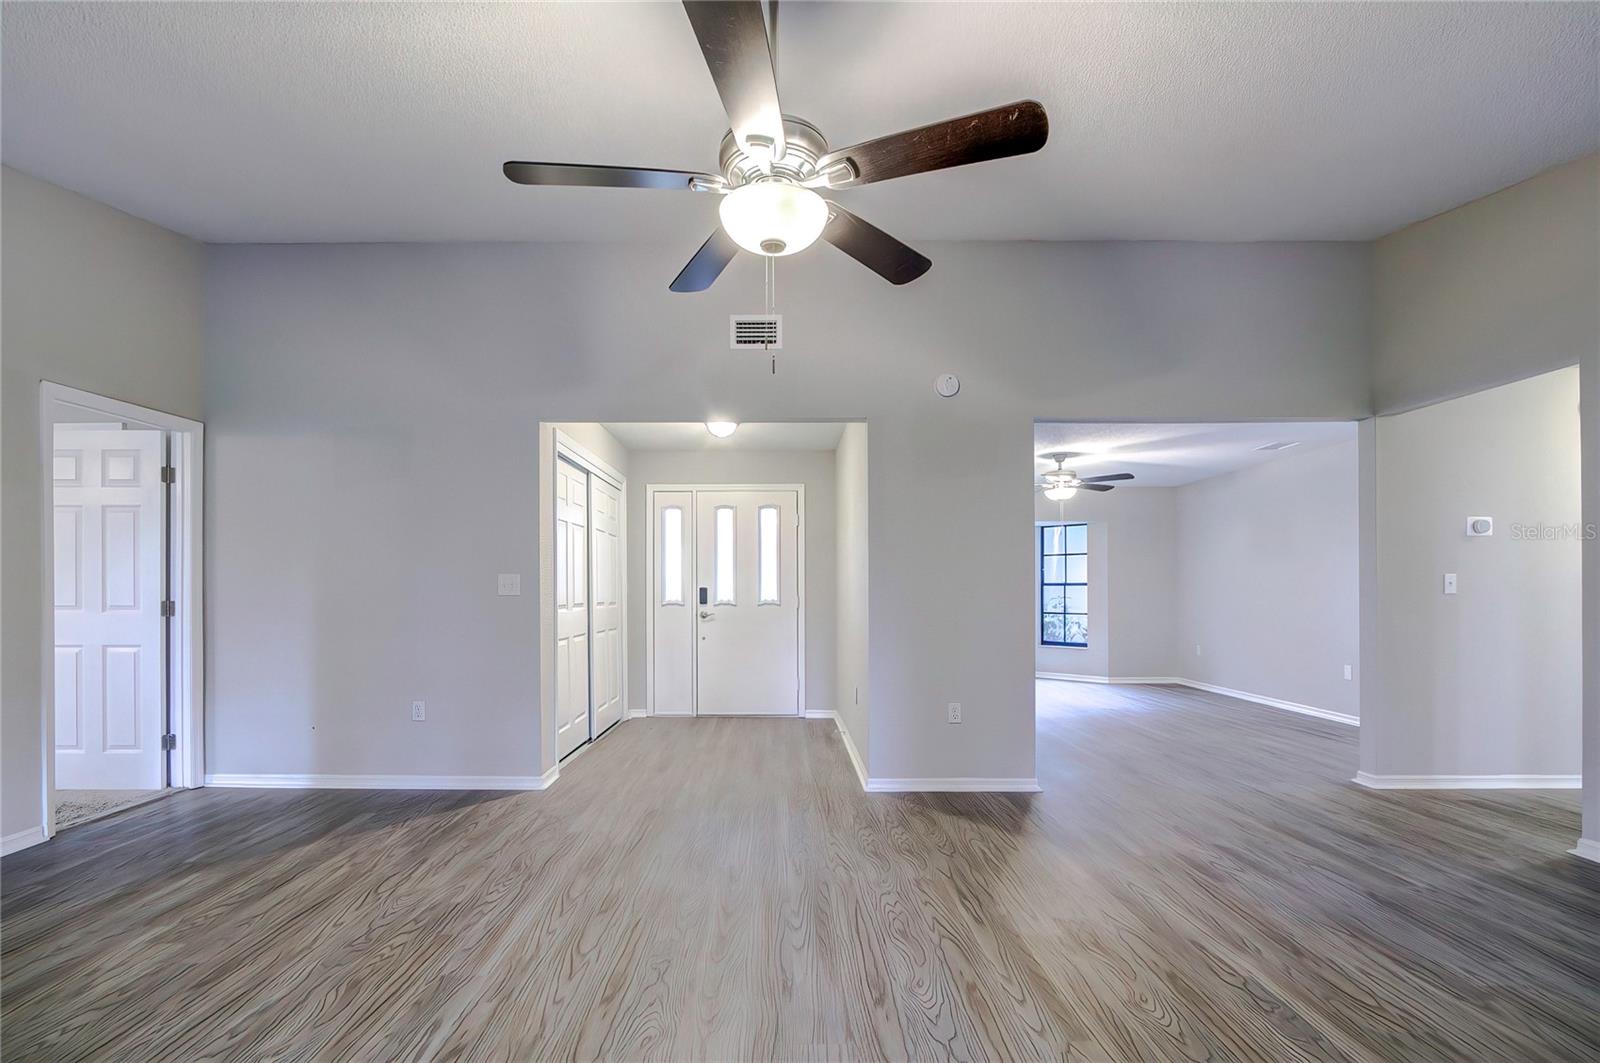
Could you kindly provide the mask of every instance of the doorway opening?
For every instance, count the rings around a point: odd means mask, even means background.
[[[844,422],[716,423],[694,422],[560,422],[541,425],[540,603],[542,768],[547,774],[613,727],[616,718],[774,717],[835,719],[860,742],[865,733],[866,481],[865,424]],[[612,564],[594,565],[612,545],[596,529],[605,519],[593,485],[600,481],[619,488],[620,525]],[[611,571],[622,623],[614,639],[596,617],[611,599]]]
[[[1263,422],[1255,423],[1037,423],[1034,442],[1033,623],[1040,781],[1048,775],[1056,742],[1084,742],[1086,728],[1106,741],[1149,725],[1149,714],[1171,713],[1172,722],[1218,711],[1240,719],[1250,703],[1335,722],[1343,756],[1355,760],[1360,706],[1360,502],[1357,427],[1354,422]]]
[[[198,786],[203,778],[201,572],[202,426],[197,422],[48,382],[41,385],[43,571],[49,575],[43,598],[44,665],[43,732],[45,835],[163,796],[172,787]]]

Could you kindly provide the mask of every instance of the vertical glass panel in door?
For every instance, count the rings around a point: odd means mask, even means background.
[[[731,507],[718,507],[715,511],[714,534],[714,600],[716,604],[734,604],[736,592],[735,557],[735,510]]]
[[[758,603],[763,604],[777,604],[779,600],[779,509],[774,506],[763,506],[758,511],[758,568],[759,574]]]
[[[683,604],[682,541],[682,530],[683,512],[680,507],[672,506],[663,509],[660,543],[661,593],[661,604]]]

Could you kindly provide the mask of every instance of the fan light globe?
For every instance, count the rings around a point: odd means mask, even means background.
[[[1044,493],[1044,497],[1051,501],[1064,501],[1073,497],[1076,493],[1076,488],[1065,486],[1054,486],[1047,489]]]
[[[827,222],[828,210],[825,201],[810,189],[778,181],[766,181],[737,187],[724,196],[719,207],[720,220],[727,234],[743,249],[766,256],[786,256],[801,251],[815,242]]]
[[[711,421],[704,424],[709,433],[718,438],[728,438],[738,429],[738,423],[729,421]]]

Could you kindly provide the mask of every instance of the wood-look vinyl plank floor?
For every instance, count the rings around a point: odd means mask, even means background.
[[[612,730],[543,793],[195,790],[71,832],[0,862],[0,1052],[10,1059],[588,1059],[1589,1060],[1600,1058],[1600,867],[1565,855],[1580,826],[1575,792],[1373,792],[1354,785],[1355,729],[1180,688],[1039,683],[1038,795],[864,795],[831,722],[751,719],[636,720]]]

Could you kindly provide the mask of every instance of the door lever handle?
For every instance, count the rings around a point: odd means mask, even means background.
[[[707,610],[701,610],[699,613],[699,617],[704,620],[713,619],[713,613]]]

